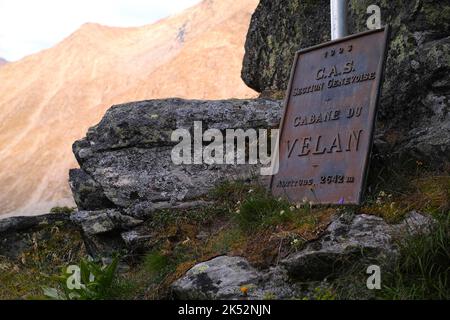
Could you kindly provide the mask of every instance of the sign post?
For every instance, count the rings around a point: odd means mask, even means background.
[[[331,16],[331,39],[334,40],[339,39],[344,37],[348,35],[347,18],[348,0],[330,0]]]
[[[389,31],[389,27],[383,28],[349,36],[297,52],[295,57],[285,103],[278,145],[279,166],[276,175],[272,176],[270,186],[273,194],[278,197],[284,197],[293,202],[311,201],[317,204],[361,204],[367,175],[373,138],[373,134],[386,54]],[[343,28],[338,28],[339,32],[343,32]],[[332,2],[347,2],[337,0]]]

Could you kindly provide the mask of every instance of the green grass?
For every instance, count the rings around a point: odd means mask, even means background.
[[[173,264],[170,260],[168,256],[165,255],[158,251],[154,251],[147,254],[144,258],[144,266],[147,271],[152,275],[159,278],[168,272],[173,271]]]
[[[43,286],[53,287],[58,285],[58,281],[52,276],[59,273],[61,268],[71,264],[75,264],[85,253],[84,247],[81,236],[78,231],[63,223],[58,223],[57,225],[47,226],[43,226],[34,232],[30,240],[32,245],[27,249],[23,251],[21,255],[17,260],[4,257],[0,257],[0,299],[39,299],[43,298],[42,289]]]
[[[307,214],[310,213],[309,205],[296,206],[283,199],[277,199],[264,190],[255,190],[254,192],[250,193],[237,209],[234,217],[236,222],[243,231],[249,231],[262,229],[284,224],[289,224],[291,223],[299,225],[303,223],[308,223],[310,222],[304,219]]]
[[[420,234],[412,237],[400,243],[400,252],[401,256],[394,268],[388,275],[384,283],[385,288],[381,293],[381,297],[387,299],[450,299],[450,212],[445,216],[439,218],[437,224],[431,233],[426,235]]]
[[[268,195],[258,194],[257,195],[251,196],[244,201],[236,213],[235,218],[238,224],[243,230],[248,231],[256,228],[265,227],[275,224],[278,224],[288,220],[292,217],[289,209],[289,205],[280,201],[274,199]]]
[[[450,212],[439,217],[433,231],[414,235],[398,240],[399,252],[399,258],[395,261],[358,261],[340,277],[333,280],[331,284],[336,294],[338,299],[348,300],[359,299],[404,300],[445,300],[450,299]],[[379,264],[381,268],[381,290],[368,290],[366,286],[367,275],[366,270],[370,264]]]
[[[219,185],[209,192],[209,198],[210,198],[223,204],[231,203],[235,203],[241,200],[247,196],[249,191],[253,187],[249,184],[241,181],[225,181]]]

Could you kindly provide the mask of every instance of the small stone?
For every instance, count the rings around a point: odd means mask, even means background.
[[[196,237],[197,239],[203,241],[207,240],[208,239],[210,235],[206,232],[202,231],[200,232],[196,235]]]

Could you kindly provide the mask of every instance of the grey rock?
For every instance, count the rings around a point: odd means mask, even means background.
[[[377,143],[382,149],[375,157],[380,160],[414,165],[417,158],[428,166],[437,169],[445,169],[450,162],[450,81],[448,75],[450,71],[450,39],[448,31],[450,25],[449,4],[446,0],[389,1],[349,0],[350,34],[366,31],[367,7],[372,4],[378,4],[381,8],[383,23],[392,25],[392,34],[377,125]],[[253,14],[245,46],[246,50],[242,71],[242,77],[246,84],[260,92],[282,92],[286,90],[294,54],[298,50],[330,40],[329,15],[329,1],[275,0],[262,0]]]
[[[142,201],[135,204],[131,204],[130,207],[124,209],[125,213],[126,213],[135,217],[144,219],[149,216],[155,211],[171,209],[177,210],[196,209],[194,208],[205,207],[211,205],[212,203],[207,201],[200,200],[196,201],[178,202],[173,201],[173,202],[168,201],[164,202],[160,202]]]
[[[206,232],[202,231],[200,232],[196,235],[196,239],[203,241],[207,240],[210,236],[211,235]]]
[[[71,219],[75,224],[80,225],[86,236],[91,236],[106,233],[116,230],[120,230],[127,229],[140,225],[143,221],[134,218],[126,215],[121,214],[120,211],[113,209],[107,209],[109,210],[91,211],[80,211],[72,215],[71,214]]]
[[[175,165],[171,159],[171,149],[178,143],[170,141],[172,132],[177,129],[188,129],[192,134],[194,121],[202,121],[204,131],[208,129],[218,129],[223,131],[227,129],[270,128],[277,127],[280,118],[281,102],[270,100],[237,100],[207,101],[172,99],[136,102],[115,106],[108,110],[99,124],[89,129],[86,138],[74,143],[73,150],[83,173],[77,171],[72,173],[70,180],[74,197],[82,207],[95,207],[106,198],[117,208],[122,209],[125,214],[139,218],[146,218],[156,210],[171,208],[182,208],[206,205],[197,199],[206,194],[221,181],[236,179],[248,180],[256,174],[257,166],[245,165]],[[88,191],[83,194],[78,186],[87,186]],[[91,189],[98,196],[91,196]]]
[[[241,294],[240,290],[241,286],[248,286],[256,284],[259,279],[259,275],[256,269],[250,266],[247,260],[239,257],[234,257],[223,256],[198,264],[189,270],[186,275],[174,283],[172,288],[177,298],[182,299],[229,299],[237,297]]]
[[[190,299],[197,300],[212,299],[216,300],[233,299],[263,299],[268,297],[281,299],[285,299],[296,296],[300,289],[294,284],[290,284],[285,270],[277,267],[261,272],[252,267],[246,259],[239,257],[222,256],[211,260],[198,264],[192,268],[181,278],[172,285],[172,289],[176,298],[181,299]],[[245,286],[248,290],[245,298],[241,290]]]
[[[74,196],[75,203],[76,203],[79,210],[95,210],[111,208],[115,207],[113,203],[105,196],[102,189],[100,185],[90,177],[87,173],[82,170],[78,169],[71,169],[69,172],[69,180],[71,189]]]
[[[293,0],[261,0],[252,17],[245,45],[245,53],[242,70],[242,78],[248,86],[259,92],[286,89],[295,52],[300,49],[309,47],[329,40],[330,19],[328,0],[311,1]]]
[[[258,286],[251,289],[249,295],[251,299],[260,300],[288,300],[305,296],[306,292],[302,287],[303,284],[292,281],[287,271],[283,266],[279,265],[271,268],[268,270],[264,270],[260,271],[260,280]]]
[[[417,212],[418,211],[413,211],[399,224],[391,226],[392,234],[396,236],[397,238],[406,236],[411,235],[424,234],[432,232],[435,225],[435,220],[428,216],[423,215]]]
[[[66,222],[70,221],[70,214],[44,214],[46,215],[32,216],[22,216],[0,219],[0,234],[4,235],[11,233],[16,233],[22,231],[31,229],[36,226],[49,225],[59,222]]]
[[[127,246],[127,247],[131,249],[135,249],[141,247],[143,242],[149,241],[154,238],[155,234],[152,232],[148,232],[148,230],[140,230],[136,227],[135,229],[121,233],[121,237]]]
[[[138,241],[140,237],[140,236],[137,231],[133,230],[129,231],[120,233],[122,238],[126,244],[130,245]]]
[[[335,276],[351,266],[358,260],[362,260],[392,263],[398,256],[398,250],[395,239],[420,232],[429,232],[434,220],[414,212],[398,225],[389,225],[382,218],[366,215],[357,215],[349,219],[344,215],[333,221],[327,229],[325,234],[320,239],[309,244],[305,249],[286,258],[281,263],[287,270],[290,276],[299,280],[322,280],[331,276]]]
[[[123,237],[121,235],[125,233],[139,227],[144,221],[122,214],[118,209],[104,209],[106,210],[88,211],[80,211],[71,215],[71,221],[81,229],[85,246],[88,253],[91,257],[106,259],[111,258],[114,254],[131,252],[133,250],[132,235]]]

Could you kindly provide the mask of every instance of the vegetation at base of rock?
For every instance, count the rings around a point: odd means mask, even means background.
[[[113,295],[114,285],[116,273],[119,261],[119,257],[115,257],[110,264],[105,265],[91,260],[92,259],[81,259],[78,265],[80,272],[80,284],[76,286],[75,282],[79,281],[73,278],[75,275],[75,271],[70,272],[67,268],[63,268],[61,273],[57,278],[60,286],[56,288],[44,287],[43,289],[45,297],[55,300],[102,300],[111,298]],[[72,283],[73,287],[69,287],[68,283]]]
[[[50,211],[50,213],[55,214],[70,214],[74,212],[75,212],[75,208],[63,207],[53,207]]]
[[[272,198],[261,186],[237,182],[226,182],[212,191],[208,199],[217,201],[215,205],[208,208],[175,212],[171,212],[170,218],[163,214],[157,214],[152,221],[152,227],[160,227],[159,234],[166,234],[159,241],[159,248],[143,257],[143,263],[137,266],[141,290],[145,288],[145,298],[171,298],[170,284],[197,263],[208,260],[216,256],[225,254],[245,257],[254,265],[262,268],[275,264],[283,257],[302,248],[305,241],[315,239],[328,224],[328,217],[346,210],[350,214],[366,211],[385,217],[386,203],[377,203],[376,199],[383,189],[392,192],[392,197],[388,197],[387,191],[385,198],[397,203],[403,210],[389,212],[390,222],[398,222],[407,210],[419,209],[436,216],[444,214],[447,199],[444,192],[449,191],[446,178],[434,176],[427,172],[421,171],[419,175],[404,179],[409,181],[402,184],[387,179],[387,174],[368,195],[369,200],[364,207],[342,209],[301,204],[297,207],[281,199]],[[365,272],[367,266],[359,266],[359,270],[355,271],[357,288],[345,288],[351,295],[345,294],[339,290],[339,281],[311,289],[312,294],[298,299],[359,299],[364,297],[375,298],[365,287],[367,276]],[[206,232],[207,238],[199,241],[195,236],[202,232]],[[269,299],[274,297],[268,292],[265,297]],[[279,216],[284,209],[284,214]]]
[[[75,264],[80,258],[86,255],[83,241],[79,232],[71,226],[64,223],[57,223],[54,225],[45,225],[26,236],[26,242],[27,248],[15,259],[0,256],[0,299],[39,299],[43,298],[42,291],[42,287],[46,286],[51,287],[57,286],[58,281],[52,276],[59,273],[61,268],[71,264]]]
[[[375,299],[398,300],[450,300],[450,269],[449,265],[450,257],[450,211],[438,217],[431,233],[420,233],[398,240],[400,254],[398,259],[391,264],[388,260],[385,265],[381,265],[381,290],[367,290],[366,283],[367,278],[366,269],[370,263],[366,262],[355,263],[345,274],[329,283],[330,290],[335,292],[337,299]]]
[[[245,231],[257,230],[261,228],[264,228],[289,222],[293,222],[305,214],[302,208],[297,208],[285,200],[280,199],[278,200],[264,190],[257,190],[252,192],[242,203],[236,213],[235,218],[240,228]]]
[[[312,290],[311,294],[309,297],[305,297],[301,300],[336,300],[337,298],[336,292],[331,288],[325,284],[320,285],[322,286],[318,286]]]
[[[161,211],[154,214],[152,218],[145,223],[146,227],[156,232],[151,251],[143,254],[132,270],[118,276],[130,289],[126,296],[121,298],[135,299],[139,298],[154,299],[171,297],[170,285],[197,263],[225,254],[233,254],[246,257],[254,264],[261,267],[266,267],[290,253],[299,249],[306,238],[311,239],[317,237],[316,220],[303,218],[298,220],[294,215],[287,214],[287,219],[276,219],[271,215],[280,211],[262,211],[264,218],[258,222],[258,226],[251,233],[244,222],[239,219],[236,211],[245,206],[248,197],[252,198],[251,205],[246,210],[251,210],[252,206],[261,207],[259,202],[263,202],[266,197],[273,207],[290,209],[285,201],[272,198],[261,186],[246,183],[239,182],[225,182],[213,190],[207,198],[211,201],[216,201],[215,205],[193,210]],[[327,210],[325,214],[327,217],[332,214]]]
[[[402,219],[407,212],[415,211],[427,213],[433,216],[438,217],[444,214],[450,210],[450,176],[445,173],[436,174],[423,168],[423,164],[419,163],[414,168],[384,168],[378,172],[377,177],[372,178],[370,187],[372,192],[368,192],[365,203],[360,210],[363,213],[376,215],[381,217],[390,223],[395,223]],[[409,174],[414,171],[413,175]]]
[[[351,214],[367,210],[377,215],[384,216],[385,204],[371,201],[359,209],[355,208],[340,209],[328,207],[312,206],[302,204],[298,207],[290,205],[285,200],[272,198],[262,187],[241,182],[226,182],[211,192],[209,200],[216,200],[218,204],[202,210],[171,212],[170,223],[166,215],[157,214],[152,222],[153,227],[159,225],[161,229],[159,233],[167,235],[159,240],[160,248],[144,256],[144,261],[139,267],[140,277],[149,281],[145,295],[148,298],[170,298],[171,294],[169,285],[197,263],[208,260],[216,256],[225,254],[246,257],[253,265],[263,268],[275,264],[283,257],[302,248],[305,241],[317,238],[328,223],[328,217],[336,213],[347,211]],[[444,211],[446,198],[442,196],[447,180],[421,171],[420,177],[414,176],[409,179],[409,183],[395,185],[386,180],[379,184],[379,188],[392,191],[393,195],[389,201],[396,202],[412,211],[415,204],[430,214],[438,214],[431,208],[440,208]],[[310,288],[314,294],[308,295],[306,299],[337,299],[341,298],[358,299],[367,295],[365,267],[360,266],[358,282],[361,288],[348,290],[355,295],[349,296],[343,295],[334,285],[320,286],[321,290]],[[389,213],[391,222],[398,222],[405,212],[393,211]],[[196,234],[206,230],[208,237],[204,240],[196,240]],[[368,196],[375,199],[381,189],[375,189]],[[415,202],[409,205],[401,202],[415,197]],[[279,219],[279,215],[284,209],[285,213]],[[421,185],[427,188],[416,188]],[[268,292],[267,298],[272,297]],[[375,298],[371,294],[368,298]]]
[[[386,299],[417,299],[422,300],[437,299],[446,300],[450,299],[450,250],[449,246],[450,242],[450,211],[446,215],[439,217],[438,222],[432,232],[427,235],[419,234],[407,239],[400,244],[400,258],[397,262],[394,269],[385,277],[383,286],[385,289],[380,292],[380,297]]]

